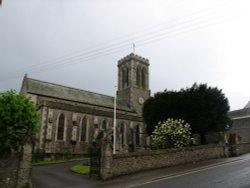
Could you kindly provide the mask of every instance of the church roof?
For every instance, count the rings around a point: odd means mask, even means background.
[[[114,108],[114,97],[109,96],[96,93],[78,89],[65,86],[47,82],[29,78],[25,75],[21,91],[42,96],[46,96],[65,100],[73,101],[77,102],[90,104],[93,105],[106,107],[110,108]],[[125,101],[119,100],[117,100],[117,109],[134,112]]]

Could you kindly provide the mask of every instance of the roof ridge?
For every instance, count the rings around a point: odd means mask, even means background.
[[[114,98],[114,96],[110,96],[105,94],[102,94],[95,92],[90,91],[77,88],[66,86],[67,85],[58,84],[51,82],[41,80],[28,77],[27,76],[28,81],[29,79],[32,80],[48,84],[52,84],[53,85],[62,87],[70,89],[79,90],[77,91],[82,91],[94,94],[101,95],[107,97]]]

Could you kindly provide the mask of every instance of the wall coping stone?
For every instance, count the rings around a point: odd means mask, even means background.
[[[167,149],[155,150],[148,150],[140,152],[126,153],[121,154],[117,154],[113,156],[114,159],[123,158],[132,157],[147,156],[154,155],[158,155],[170,153],[175,153],[183,151],[190,151],[206,149],[210,148],[214,148],[221,147],[221,145],[217,144],[210,144],[208,145],[195,146],[180,148]]]

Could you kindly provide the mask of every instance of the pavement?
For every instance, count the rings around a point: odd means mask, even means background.
[[[215,159],[188,164],[158,169],[148,170],[150,171],[139,172],[134,174],[126,175],[114,178],[114,179],[104,181],[100,181],[99,184],[95,184],[91,186],[88,187],[93,188],[100,187],[117,188],[130,188],[145,184],[151,182],[156,181],[161,179],[172,178],[187,174],[194,173],[204,170],[212,168],[216,166],[220,166],[229,163],[231,163],[239,161],[244,160],[243,158],[247,156],[246,155],[242,155],[244,156],[229,158],[223,158]],[[250,158],[250,154],[248,154],[247,158]],[[74,188],[81,188],[79,187],[71,187]]]

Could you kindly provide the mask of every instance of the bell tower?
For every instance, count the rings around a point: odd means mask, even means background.
[[[118,84],[117,99],[124,100],[138,113],[138,115],[142,116],[142,110],[144,101],[150,97],[149,82],[149,60],[142,57],[134,54],[135,53],[132,53],[118,61]]]

